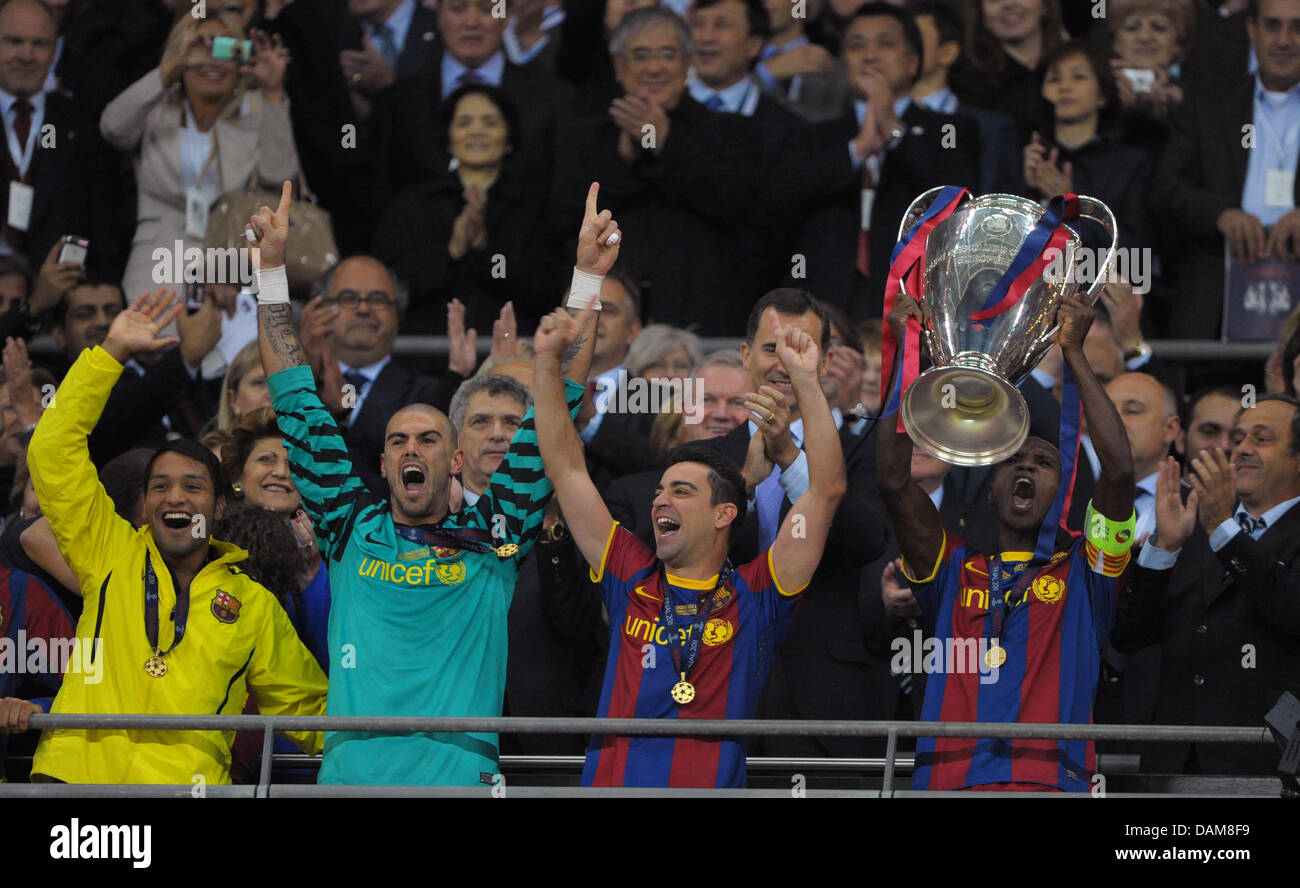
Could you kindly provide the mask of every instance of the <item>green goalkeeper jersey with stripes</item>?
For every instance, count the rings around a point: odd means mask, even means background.
[[[487,490],[474,505],[447,517],[434,528],[476,528],[491,534],[491,544],[512,554],[422,545],[398,534],[388,501],[372,494],[354,472],[341,432],[317,395],[311,369],[298,365],[270,376],[268,382],[294,480],[328,563],[332,600],[328,631],[330,669],[327,715],[493,717],[501,715],[507,659],[507,617],[521,558],[532,548],[552,491],[542,467],[531,406]],[[497,772],[498,747],[496,734],[327,732],[320,784],[467,785],[490,783]],[[575,417],[584,388],[566,379],[566,399]]]

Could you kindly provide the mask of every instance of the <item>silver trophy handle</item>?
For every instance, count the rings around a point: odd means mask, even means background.
[[[897,240],[901,241],[912,227],[929,208],[939,194],[946,186],[938,186],[924,192],[913,201],[903,216],[898,233]]]
[[[1098,267],[1096,278],[1086,292],[1090,304],[1095,302],[1108,277],[1108,272],[1111,267],[1117,247],[1118,237],[1118,228],[1115,218],[1107,205],[1095,198],[1084,195],[1078,195],[1079,217],[1098,223],[1110,237],[1110,243],[1104,262]]]

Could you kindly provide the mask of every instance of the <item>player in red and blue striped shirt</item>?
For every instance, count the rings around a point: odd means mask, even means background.
[[[998,523],[998,554],[984,555],[945,533],[931,499],[910,479],[911,441],[906,434],[882,434],[879,444],[878,481],[902,551],[906,573],[937,643],[947,654],[927,680],[922,719],[961,722],[1091,723],[1101,654],[1112,623],[1119,579],[1127,565],[1134,524],[1134,471],[1126,434],[1113,405],[1087,363],[1081,348],[1094,312],[1085,300],[1070,296],[1059,308],[1057,340],[1074,378],[1101,469],[1085,525],[1086,535],[1036,561],[1040,530],[1057,497],[1062,477],[1062,453],[1041,438],[1028,438],[1018,452],[995,469],[990,496]],[[1045,789],[1087,791],[1096,760],[1091,742],[1017,739],[921,738],[912,785],[916,789]],[[920,315],[915,302],[902,298],[889,319],[900,342],[906,317]]]
[[[831,412],[818,382],[822,362],[817,345],[806,332],[771,318],[777,339],[776,351],[803,411],[810,486],[792,507],[773,545],[755,560],[732,570],[726,559],[730,539],[746,510],[745,482],[738,468],[712,447],[686,445],[673,451],[653,501],[656,551],[652,552],[613,520],[586,470],[577,433],[567,414],[559,366],[560,355],[579,334],[583,322],[560,311],[544,318],[533,343],[537,353],[534,393],[539,447],[568,526],[602,590],[611,623],[611,643],[598,715],[603,716],[678,719],[752,718],[776,649],[789,624],[798,597],[816,570],[835,509],[846,488],[844,463]],[[603,736],[593,737],[584,772],[584,785],[606,786],[744,787],[745,751],[742,741],[714,738]],[[766,412],[756,420],[771,422]]]

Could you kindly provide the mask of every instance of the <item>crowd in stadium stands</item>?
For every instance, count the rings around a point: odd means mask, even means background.
[[[1300,289],[1268,289],[1276,347],[1269,361],[1162,359],[1147,341],[1219,340],[1237,307],[1224,295],[1229,266],[1271,259],[1293,280],[1300,257],[1300,0],[299,0],[0,0],[0,152],[7,167],[0,272],[0,755],[37,751],[11,781],[223,783],[256,775],[257,741],[227,732],[51,731],[26,731],[34,712],[106,712],[924,719],[1259,726],[1277,698],[1300,680]],[[1069,303],[1055,347],[1022,383],[1033,435],[1017,455],[992,468],[955,467],[917,449],[875,417],[888,401],[890,324],[886,284],[900,221],[917,195],[946,184],[1046,201],[1068,192],[1096,196],[1115,213],[1122,262],[1091,310]],[[584,755],[591,785],[744,785],[744,756],[880,756],[885,738],[840,736],[678,741],[534,734],[328,734],[285,738],[324,757],[320,780],[335,783],[491,783],[499,754]],[[917,786],[1087,790],[1093,743],[920,741]],[[986,638],[1004,566],[1008,580],[1004,684],[998,694],[919,666],[921,639]],[[1060,535],[1050,569],[1028,558],[1061,472],[1062,400],[1076,384],[1084,411],[1067,529],[1106,525],[1106,546]],[[1107,743],[1158,773],[1270,774],[1276,762],[1262,745]],[[264,272],[283,253],[291,310],[258,292],[253,242]],[[399,336],[447,336],[446,356],[395,351]],[[556,312],[586,286],[599,300],[596,318]],[[1110,238],[1081,222],[1083,245],[1100,253]]]

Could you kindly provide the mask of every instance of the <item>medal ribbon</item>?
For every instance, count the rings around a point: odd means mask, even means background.
[[[183,594],[177,589],[177,602],[170,616],[174,624],[174,640],[166,651],[159,651],[159,585],[156,573],[152,566],[150,555],[147,551],[144,572],[145,596],[145,629],[148,642],[155,656],[164,656],[169,653],[180,643],[185,634],[190,604],[189,589]]]
[[[1027,237],[1015,259],[988,296],[983,307],[970,315],[971,320],[980,321],[996,318],[1014,306],[1032,284],[1038,280],[1054,258],[1060,255],[1068,239],[1065,222],[1078,218],[1079,213],[1078,196],[1072,192],[1053,198],[1037,224]]]
[[[967,189],[956,186],[945,186],[926,211],[894,247],[884,293],[882,343],[882,367],[893,367],[888,397],[883,400],[882,417],[897,413],[902,394],[919,374],[920,324],[914,319],[909,319],[900,350],[888,321],[904,281],[913,299],[921,296],[921,271],[924,266],[928,236],[935,226],[952,215],[958,205],[969,193]],[[900,415],[897,425],[897,433],[905,433]],[[897,364],[894,359],[896,350],[900,351]]]
[[[432,528],[394,524],[397,535],[412,542],[431,547],[441,547],[483,553],[496,551],[490,532],[484,529],[468,527],[464,528]]]
[[[676,612],[672,600],[671,588],[664,569],[661,564],[661,574],[664,596],[662,604],[661,620],[669,636],[669,650],[675,672],[686,682],[696,663],[701,649],[703,633],[708,620],[719,609],[715,607],[718,592],[731,572],[731,566],[728,560],[719,572],[718,581],[702,603],[699,595],[696,600],[696,613],[689,624],[690,629],[686,646],[686,661],[683,668],[681,646],[672,635],[676,627]]]

